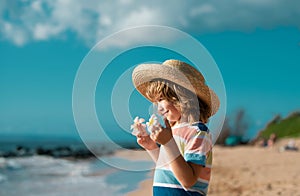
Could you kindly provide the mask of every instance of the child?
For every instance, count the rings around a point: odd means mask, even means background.
[[[136,67],[133,72],[132,77],[135,88],[145,97],[153,103],[157,105],[158,111],[164,118],[165,126],[156,126],[149,136],[142,131],[137,136],[137,143],[147,151],[156,163],[153,187],[153,195],[206,195],[210,179],[212,159],[212,140],[208,129],[204,123],[208,122],[209,117],[216,113],[219,107],[219,100],[215,93],[205,84],[204,78],[200,72],[188,64],[177,60],[168,60],[161,64],[142,64]],[[141,121],[135,120],[135,125],[138,130],[143,130],[144,126]]]

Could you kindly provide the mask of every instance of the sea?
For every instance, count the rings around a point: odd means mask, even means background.
[[[116,158],[113,154],[103,155],[99,158],[95,157],[81,159],[67,158],[56,158],[51,156],[35,154],[31,156],[9,157],[0,157],[0,196],[99,196],[103,195],[120,196],[124,195],[138,188],[140,182],[149,178],[149,170],[132,171],[115,167],[108,164],[110,162],[116,162],[120,165],[124,165],[124,169],[128,164],[132,168],[151,168],[152,163],[148,161],[130,161],[124,158]]]

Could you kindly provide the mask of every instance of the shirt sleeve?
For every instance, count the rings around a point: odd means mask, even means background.
[[[184,159],[188,162],[190,162],[204,166],[206,166],[206,163],[207,157],[212,148],[212,143],[211,134],[205,131],[198,130],[196,133],[192,134],[191,135],[186,144],[184,152]]]

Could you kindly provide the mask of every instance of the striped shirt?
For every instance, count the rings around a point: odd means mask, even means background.
[[[185,123],[177,126],[173,126],[172,129],[173,136],[176,143],[181,154],[187,162],[190,162],[204,166],[203,167],[199,175],[197,181],[193,186],[188,189],[185,189],[176,178],[173,173],[168,163],[162,164],[156,166],[155,170],[153,188],[153,194],[156,195],[206,195],[207,193],[210,178],[211,174],[212,154],[212,139],[207,127],[202,123],[196,123],[192,125]],[[158,162],[163,162],[163,159],[167,156],[163,153],[166,153],[161,145],[159,155]]]

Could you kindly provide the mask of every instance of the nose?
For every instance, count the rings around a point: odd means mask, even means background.
[[[163,104],[158,103],[157,106],[158,111],[160,114],[163,110],[164,112],[164,109],[162,105]]]

